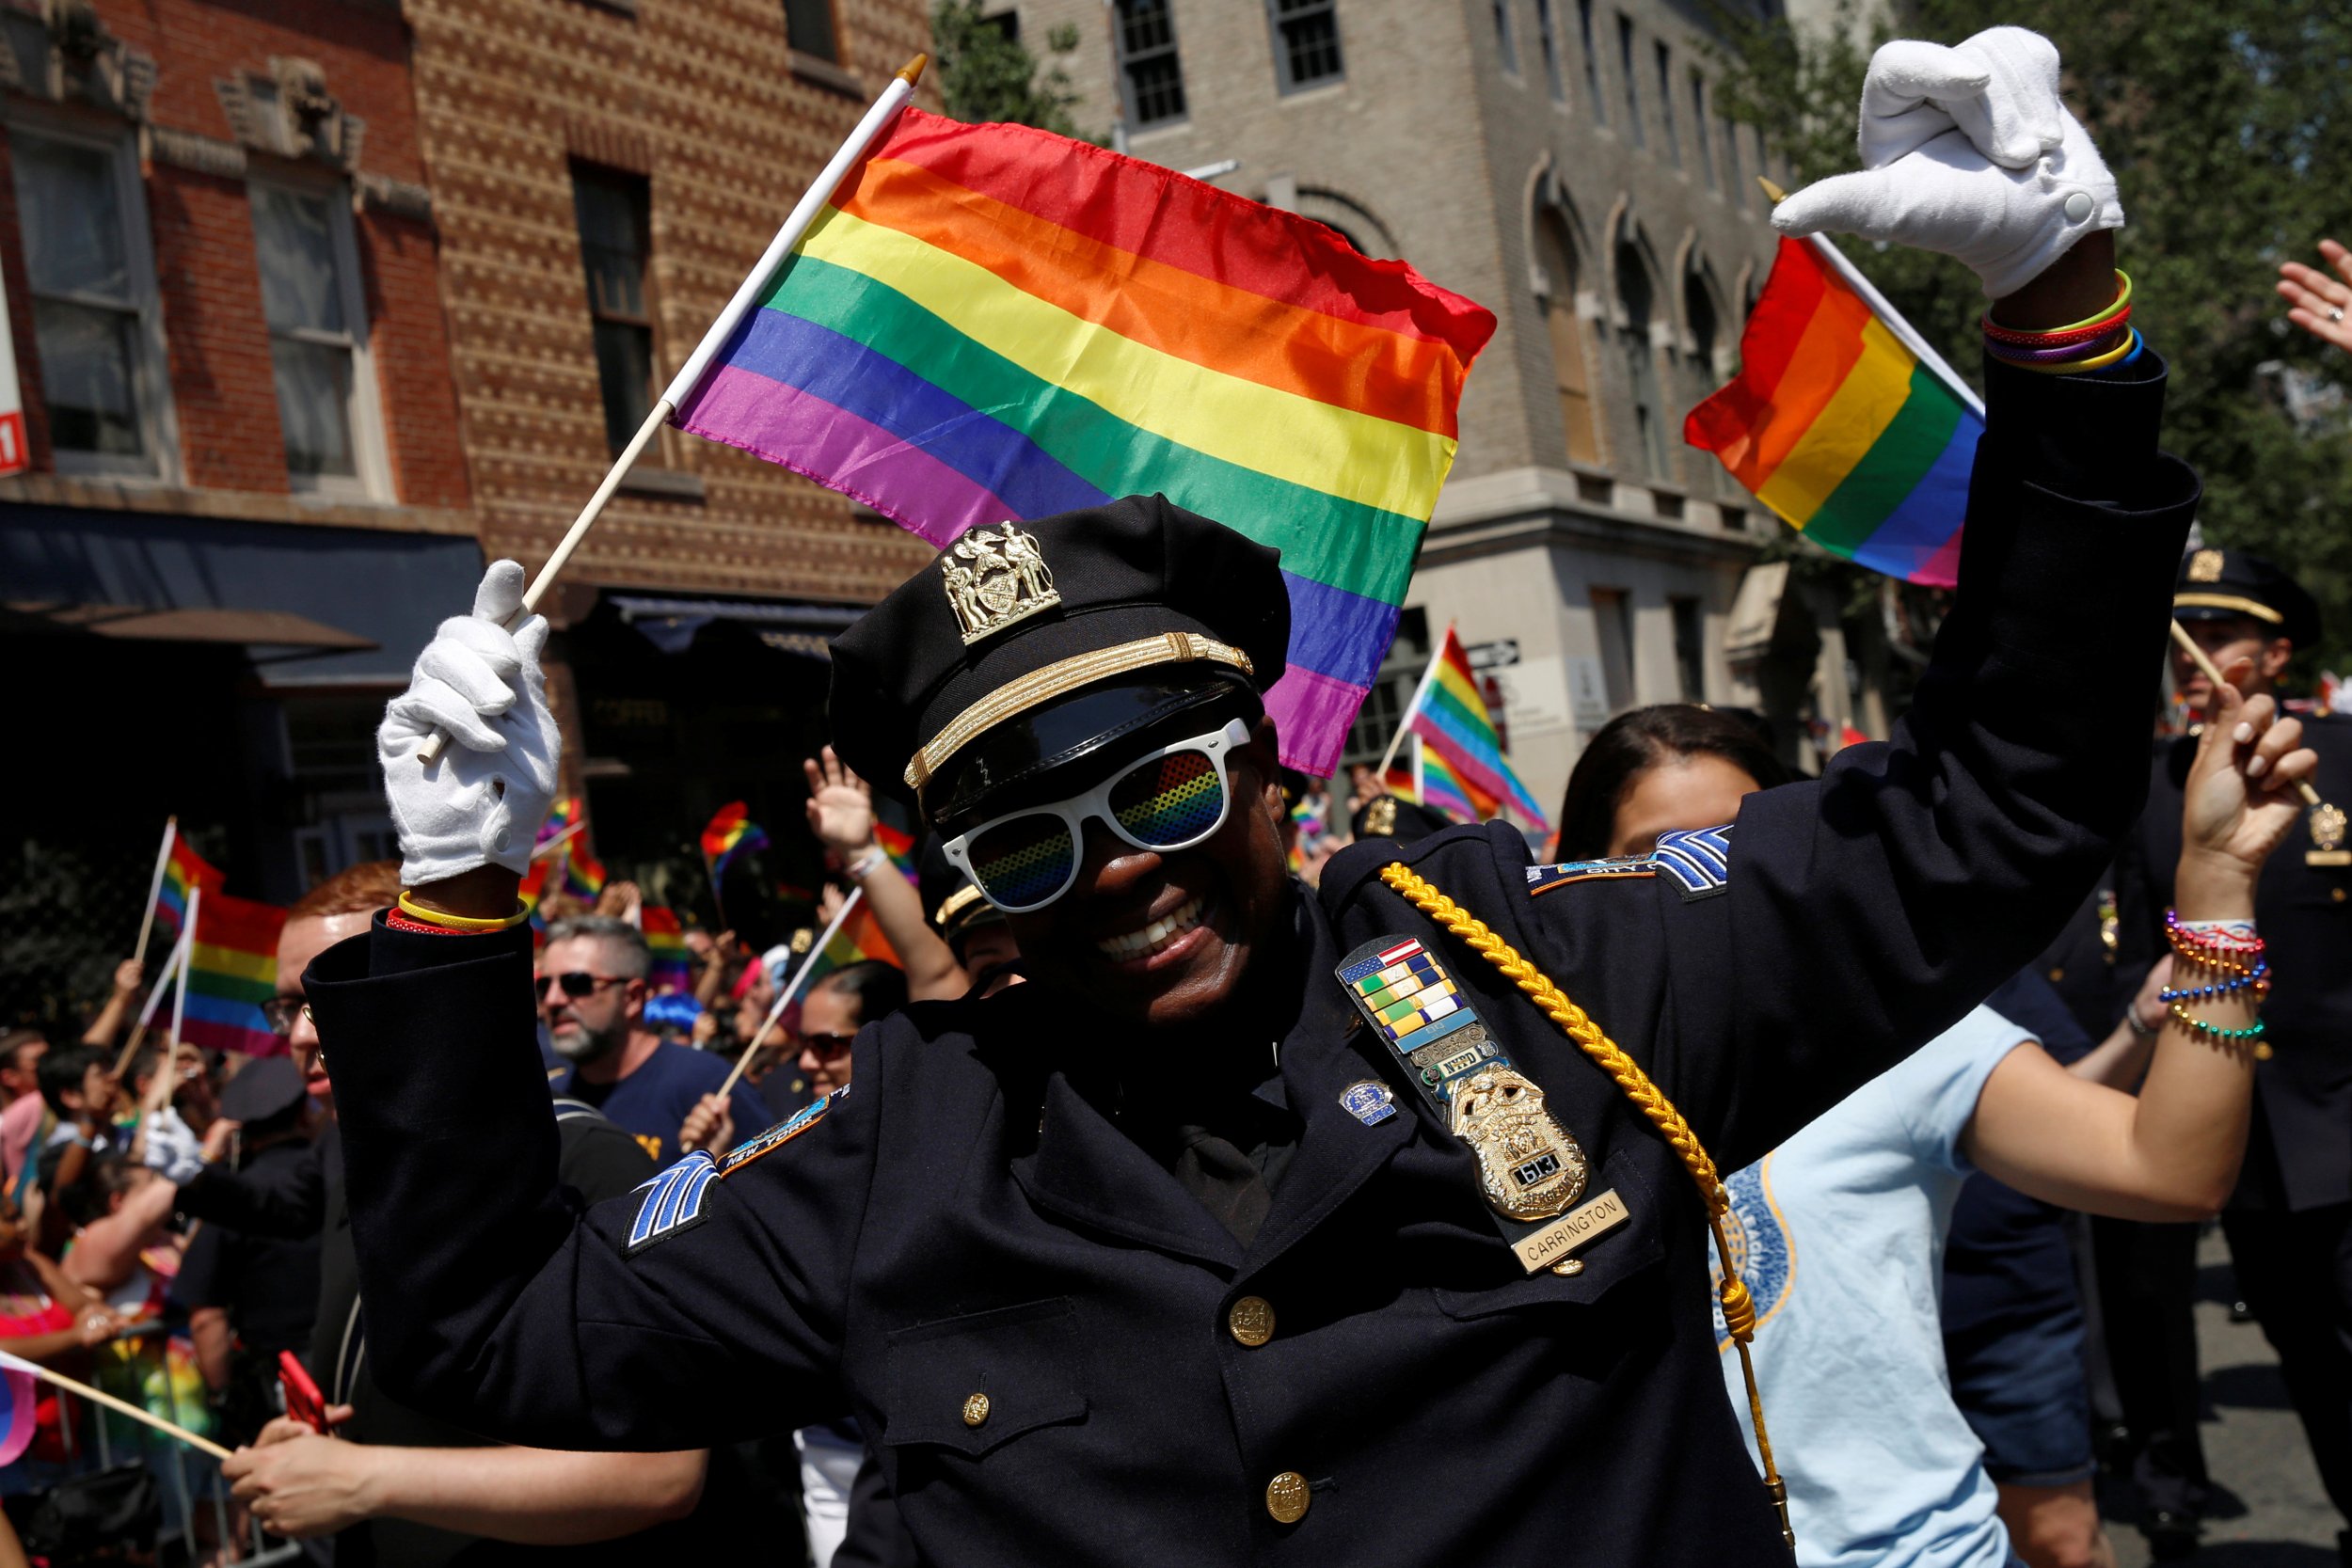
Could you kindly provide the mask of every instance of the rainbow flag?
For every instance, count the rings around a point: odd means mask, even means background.
[[[225,876],[199,857],[175,829],[156,894],[153,924],[164,932],[167,942],[176,942],[183,925],[189,890],[201,886],[208,898],[216,895],[225,882]]]
[[[914,837],[877,818],[874,830],[876,840],[904,877],[911,882],[919,884],[919,870],[917,863],[917,845]]]
[[[1903,344],[1899,335],[1809,242],[1782,239],[1772,273],[1742,334],[1740,375],[1693,409],[1685,423],[1686,441],[1714,453],[1739,482],[1811,542],[1867,567],[1927,586],[1954,585],[1971,472],[1984,420],[1945,379]]]
[[[903,961],[882,932],[869,904],[861,896],[831,936],[808,961],[807,974],[780,1021],[786,1029],[797,1031],[802,1004],[812,990],[828,975],[851,963],[871,959],[903,968]]]
[[[1438,763],[1442,777],[1460,788],[1465,801],[1473,803],[1471,820],[1482,820],[1506,806],[1538,832],[1549,828],[1546,816],[1511,768],[1455,629],[1450,625],[1408,707],[1405,725],[1424,746],[1420,770],[1426,788],[1432,761]]]
[[[552,804],[534,839],[534,847],[544,846],[576,823],[585,821],[584,800],[580,797],[558,798]]]
[[[973,528],[1157,492],[1279,550],[1293,608],[1287,672],[1269,696],[1287,765],[1327,777],[1393,634],[1417,548],[1457,446],[1455,410],[1469,366],[1493,332],[1493,315],[1396,261],[1366,260],[1331,230],[1149,164],[1025,126],[961,124],[909,107],[842,184],[675,418],[684,429],[746,450],[855,497],[941,547]]]
[[[583,846],[580,839],[577,837],[564,846],[559,853],[563,861],[562,889],[566,895],[592,903],[607,884],[608,878],[606,869]]]
[[[675,911],[665,907],[644,906],[640,910],[641,929],[653,955],[649,984],[654,993],[692,990],[692,967],[685,942],[682,925]]]
[[[1421,736],[1415,736],[1420,803],[1461,822],[1477,823],[1493,816],[1496,802],[1473,789],[1439,751],[1421,744]]]
[[[216,894],[208,889],[202,897],[190,956],[183,1032],[185,1040],[203,1048],[263,1055],[285,1053],[287,1043],[269,1027],[261,1006],[276,993],[278,940],[287,911],[275,906]]]
[[[700,846],[714,885],[734,858],[766,847],[769,841],[763,831],[748,819],[746,802],[736,800],[720,808],[701,833]]]

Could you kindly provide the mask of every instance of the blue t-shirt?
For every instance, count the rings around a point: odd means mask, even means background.
[[[1978,1439],[1951,1399],[1938,1312],[1943,1248],[1953,1203],[1971,1168],[1957,1147],[1988,1076],[2029,1034],[1982,1006],[1727,1181],[1735,1223],[1726,1233],[1758,1311],[1753,1355],[1768,1424],[1788,1496],[1801,1568],[2000,1568],[2011,1557]],[[1718,1313],[1717,1326],[1727,1386],[1744,1429],[1749,1412],[1740,1369]]]
[[[553,1075],[554,1094],[591,1104],[641,1143],[656,1162],[666,1164],[680,1155],[676,1133],[701,1097],[717,1091],[729,1074],[731,1064],[719,1055],[664,1041],[631,1073],[608,1085],[581,1079],[574,1067]],[[774,1119],[749,1085],[739,1081],[729,1096],[736,1141],[741,1142],[766,1130]]]

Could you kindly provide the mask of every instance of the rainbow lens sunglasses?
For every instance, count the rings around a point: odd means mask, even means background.
[[[1064,895],[1075,881],[1083,854],[1083,824],[1090,817],[1104,821],[1120,839],[1137,848],[1158,852],[1181,850],[1204,841],[1224,825],[1232,795],[1225,759],[1250,737],[1248,725],[1237,718],[1216,731],[1147,753],[1085,794],[1008,814],[946,841],[943,850],[951,863],[967,873],[991,902],[1007,914],[1041,910]]]

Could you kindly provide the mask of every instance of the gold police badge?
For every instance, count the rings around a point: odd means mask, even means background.
[[[1510,1066],[1496,1064],[1457,1082],[1452,1096],[1451,1131],[1478,1155],[1483,1190],[1491,1207],[1507,1218],[1528,1221],[1558,1215],[1582,1196],[1589,1165],[1578,1142],[1546,1111],[1544,1090]]]
[[[974,528],[941,554],[944,586],[967,646],[1061,602],[1036,540],[1009,518],[994,529]]]

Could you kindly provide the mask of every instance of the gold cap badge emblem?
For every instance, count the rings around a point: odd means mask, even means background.
[[[2187,580],[2194,583],[2212,583],[2220,581],[2224,567],[2224,552],[2217,549],[2200,549],[2192,556],[2186,575]]]
[[[944,585],[967,646],[1061,602],[1035,539],[1008,519],[994,529],[975,528],[942,553]]]

